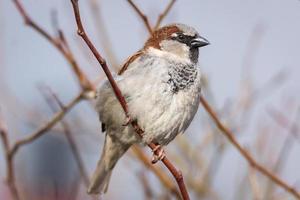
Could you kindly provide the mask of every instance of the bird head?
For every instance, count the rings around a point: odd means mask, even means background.
[[[199,48],[208,45],[209,43],[205,38],[201,37],[195,29],[191,27],[184,24],[170,24],[159,29],[155,31],[147,41],[145,45],[144,49],[154,49],[168,54],[163,54],[166,55],[171,54],[175,58],[182,59],[190,61],[197,64],[198,60]]]

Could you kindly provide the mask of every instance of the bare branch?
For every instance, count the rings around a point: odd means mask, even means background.
[[[83,94],[84,96],[85,92],[82,92],[77,96],[66,106],[65,105],[65,109],[61,111],[56,113],[49,121],[41,126],[38,130],[31,134],[27,137],[23,139],[16,141],[14,145],[13,144],[11,148],[9,148],[9,144],[7,136],[7,133],[3,127],[5,127],[0,123],[0,128],[1,138],[3,142],[5,150],[6,165],[7,171],[7,184],[14,199],[15,200],[20,200],[19,196],[15,181],[15,173],[13,160],[19,148],[26,144],[30,143],[44,134],[58,122],[65,116],[65,114],[79,102],[83,99]]]
[[[161,23],[166,16],[167,16],[174,4],[175,4],[176,0],[171,0],[168,5],[167,5],[165,9],[159,16],[154,27],[155,28],[151,28],[151,25],[149,23],[148,18],[139,8],[132,0],[127,0],[127,1],[133,8],[142,20],[143,21],[146,28],[150,35],[154,32],[153,31],[157,30],[161,24]]]
[[[132,0],[127,0],[127,1],[132,7],[140,17],[144,23],[147,29],[150,34],[151,35],[153,31],[152,32],[151,24],[150,26],[149,21],[147,17],[136,5]]]
[[[280,126],[285,129],[289,129],[289,136],[292,135],[299,143],[300,141],[300,137],[299,132],[300,128],[298,123],[294,123],[292,127],[289,126],[290,122],[289,121],[285,115],[279,111],[273,108],[269,108],[268,110],[267,108],[267,112],[274,121]]]
[[[164,186],[165,188],[169,189],[170,192],[179,198],[180,198],[180,194],[173,183],[170,180],[166,175],[165,173],[164,173],[159,169],[153,166],[154,165],[150,163],[148,158],[145,154],[141,148],[136,145],[135,145],[131,147],[131,148],[134,153],[139,160],[142,161],[146,168],[150,169],[156,176]]]
[[[6,182],[11,194],[12,194],[12,198],[15,200],[19,200],[19,194],[16,185],[15,178],[15,174],[13,168],[13,160],[9,152],[9,142],[7,134],[7,130],[2,119],[0,119],[0,135],[3,145],[3,147],[5,155],[7,175],[6,176]]]
[[[60,122],[62,125],[64,133],[68,142],[70,146],[71,151],[74,157],[78,167],[78,169],[81,175],[81,177],[85,185],[88,186],[89,182],[89,179],[84,166],[83,161],[81,157],[76,143],[71,132],[71,130],[68,123],[62,119]],[[62,111],[66,110],[66,107],[56,94],[50,89],[52,88],[47,87],[47,88],[49,92],[49,96],[42,91],[44,93],[42,93],[53,112],[57,112],[57,109],[53,103],[55,102],[56,102]]]
[[[102,47],[107,59],[111,62],[110,66],[113,67],[113,71],[119,71],[119,63],[114,51],[110,36],[106,27],[106,23],[104,23],[104,19],[101,5],[99,5],[103,2],[96,0],[90,0],[89,2],[91,13],[93,19],[94,27],[95,27],[97,32],[97,36],[99,37],[101,43],[101,47]]]
[[[249,166],[249,170],[248,177],[252,191],[253,195],[253,199],[255,200],[259,200],[263,198],[262,197],[260,186],[258,183],[257,176],[256,176],[254,168],[251,166]]]
[[[27,25],[35,30],[51,43],[54,46],[59,50],[66,59],[71,66],[78,80],[81,87],[85,90],[89,90],[94,89],[93,86],[86,76],[80,68],[75,59],[75,58],[70,50],[66,44],[66,40],[64,38],[61,30],[58,30],[59,34],[60,37],[58,39],[53,37],[30,18],[29,16],[22,5],[19,0],[13,0],[13,1],[16,6],[16,7],[23,18],[26,25]]]
[[[77,25],[78,31],[77,30],[78,33],[86,43],[98,61],[105,73],[112,87],[114,92],[122,107],[124,111],[127,118],[130,119],[130,115],[129,117],[128,112],[127,104],[121,92],[113,78],[109,69],[105,61],[95,47],[85,32],[81,19],[78,4],[78,0],[71,0]],[[182,196],[184,200],[190,199],[184,183],[183,178],[181,172],[177,170],[169,160],[165,157],[162,161],[172,174],[176,180],[181,192]],[[138,135],[142,137],[143,133],[143,131],[136,122],[132,121],[131,120],[131,124],[135,130],[138,134]],[[152,150],[157,149],[155,143],[151,143],[148,145]],[[158,150],[153,153],[158,154]]]
[[[10,151],[10,155],[13,156],[14,156],[20,147],[33,141],[38,138],[44,134],[50,129],[65,116],[65,114],[69,111],[78,103],[83,99],[84,92],[82,92],[74,98],[71,102],[66,105],[64,110],[57,112],[48,122],[44,124],[37,130],[31,134],[27,137],[19,140],[13,145]]]
[[[146,171],[142,171],[136,175],[138,176],[138,177],[143,187],[144,193],[144,199],[146,200],[150,200],[154,199],[154,195],[150,185],[149,183],[149,179],[146,177],[145,172]]]
[[[88,174],[87,173],[85,169],[83,160],[80,155],[77,145],[74,139],[69,126],[67,122],[61,121],[65,134],[65,135],[70,146],[72,152],[75,159],[80,173],[83,181],[86,187],[88,186],[89,182]]]
[[[299,109],[298,107],[297,112],[295,117],[288,127],[283,127],[287,129],[287,134],[284,139],[282,147],[281,147],[274,165],[272,171],[275,173],[279,173],[282,168],[287,158],[289,153],[293,147],[294,137],[297,136],[298,130],[298,125],[300,114],[300,107]],[[281,123],[279,119],[276,118],[279,117],[285,121],[287,121],[287,120],[283,114],[279,111],[274,109],[271,109],[269,113],[274,120],[278,123]],[[268,199],[273,192],[273,182],[270,181],[266,186],[265,199]]]
[[[279,186],[281,187],[298,199],[300,199],[300,193],[294,188],[283,181],[283,180],[261,165],[257,163],[255,159],[240,145],[234,136],[234,134],[227,128],[223,125],[217,116],[217,115],[210,106],[204,98],[205,97],[201,96],[200,101],[205,109],[211,117],[212,118],[216,125],[220,130],[228,139],[237,149],[240,153],[248,162],[250,166],[257,170],[270,179]]]
[[[117,86],[116,82],[115,82],[111,73],[109,69],[105,60],[104,59],[97,50],[85,32],[85,31],[82,24],[79,9],[78,4],[78,0],[71,0],[73,7],[74,12],[78,30],[77,31],[78,35],[81,36],[88,46],[94,55],[104,71],[112,87],[114,92],[118,99],[121,103],[122,107],[125,112],[126,115],[129,119],[128,113],[128,109],[124,98],[122,95],[120,90]]]
[[[41,136],[63,118],[66,113],[75,105],[82,100],[85,93],[88,90],[94,91],[93,86],[79,67],[70,49],[62,31],[58,29],[58,37],[54,37],[39,26],[30,18],[18,0],[13,0],[18,10],[22,16],[26,24],[33,28],[59,50],[69,63],[74,71],[83,90],[74,100],[67,105],[60,104],[62,111],[56,113],[47,123],[43,125],[36,131],[29,136],[16,142],[11,149],[9,143],[6,130],[0,123],[0,134],[4,149],[5,149],[5,157],[7,161],[7,182],[14,199],[18,200],[19,196],[16,187],[13,164],[13,160],[14,156],[20,147],[33,141]],[[274,174],[257,162],[238,142],[231,131],[223,125],[213,110],[202,96],[200,100],[206,110],[210,115],[217,126],[248,162],[251,168],[256,169],[275,183],[292,194],[298,199],[300,199],[300,194],[296,189],[286,183]],[[105,60],[97,50],[89,39],[84,30],[80,17],[78,5],[78,0],[71,0],[72,2],[78,28],[78,34],[82,37],[93,53],[102,67],[111,84],[118,99],[127,117],[129,118],[127,104],[111,74]],[[173,166],[167,158],[162,160],[162,161],[174,176],[181,191],[183,199],[189,199],[181,173]],[[127,1],[134,9],[141,18],[150,34],[153,32],[146,15],[130,0]],[[163,13],[159,15],[157,22],[154,29],[157,29],[174,4],[176,0],[171,0]],[[163,179],[158,175],[161,171],[156,172],[153,169],[154,172],[165,186],[178,195],[179,193],[169,181],[164,183]],[[136,122],[130,122],[138,134],[142,135],[143,131]],[[151,149],[156,149],[156,144],[148,144]],[[143,162],[145,158],[140,158]],[[55,100],[59,103],[59,99]]]
[[[76,62],[72,53],[69,48],[61,30],[59,30],[59,38],[57,39],[51,36],[48,32],[43,29],[32,20],[26,12],[19,0],[12,0],[19,12],[23,18],[26,24],[35,30],[59,50],[69,63],[74,71],[83,90],[80,94],[67,105],[64,110],[57,113],[47,123],[43,125],[36,131],[31,134],[27,137],[23,139],[16,141],[14,145],[10,148],[8,141],[6,130],[5,132],[2,125],[1,128],[1,137],[4,146],[7,169],[7,184],[10,189],[12,195],[15,200],[20,200],[15,181],[15,176],[14,165],[13,160],[16,153],[20,147],[33,141],[43,135],[48,130],[54,126],[57,122],[61,120],[66,113],[75,105],[82,100],[85,93],[90,90],[94,89],[92,84],[89,81],[86,76],[81,70]]]
[[[7,135],[7,130],[1,117],[0,120],[0,134],[3,145],[4,150],[10,149],[9,148],[9,143]]]
[[[155,27],[152,29],[156,30],[160,27],[161,23],[163,20],[167,15],[173,6],[175,4],[176,0],[171,0],[165,9],[159,16],[156,23]]]

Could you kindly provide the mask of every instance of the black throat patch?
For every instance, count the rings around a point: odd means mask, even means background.
[[[185,65],[176,63],[177,64],[174,63],[172,68],[168,71],[169,78],[167,82],[170,86],[173,93],[177,93],[181,90],[186,90],[190,88],[194,83],[196,78],[197,78],[198,73],[196,64]]]
[[[190,50],[189,54],[190,52],[189,56],[191,60],[193,63],[197,63],[198,61],[199,52],[199,48],[191,47],[190,46]]]

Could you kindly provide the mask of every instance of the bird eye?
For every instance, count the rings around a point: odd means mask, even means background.
[[[183,40],[184,39],[184,35],[180,34],[178,34],[178,39]]]

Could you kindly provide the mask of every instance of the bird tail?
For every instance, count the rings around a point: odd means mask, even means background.
[[[121,156],[127,151],[130,146],[131,145],[121,143],[119,140],[113,139],[112,138],[109,134],[106,134],[104,146],[101,158],[98,162],[97,167],[93,175],[87,192],[91,194],[105,193],[107,191],[112,171],[115,165]]]

